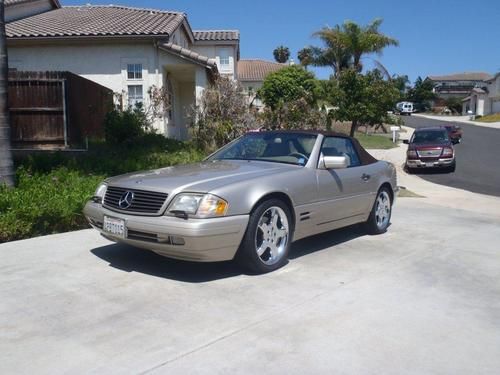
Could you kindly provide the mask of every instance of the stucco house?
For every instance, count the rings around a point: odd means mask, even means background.
[[[434,86],[433,92],[441,99],[446,99],[454,97],[459,98],[463,98],[469,94],[474,87],[481,87],[485,81],[491,78],[490,73],[480,72],[465,72],[463,73],[458,73],[446,75],[432,76],[425,77],[426,79],[432,82]]]
[[[250,105],[260,111],[264,106],[261,100],[256,97],[257,91],[261,88],[264,81],[268,74],[279,70],[288,65],[279,63],[258,59],[242,59],[238,61],[237,78]]]
[[[463,114],[467,114],[469,110],[478,116],[482,116],[500,112],[500,72],[485,81],[482,87],[477,87],[471,90],[470,95],[463,99],[462,103]]]
[[[10,12],[10,20],[6,25],[9,68],[26,71],[68,71],[98,83],[114,91],[125,105],[133,105],[138,101],[147,105],[149,89],[153,86],[166,88],[172,105],[162,118],[156,121],[155,126],[160,133],[173,138],[184,139],[188,137],[187,128],[191,120],[190,113],[205,88],[219,74],[235,79],[238,74],[239,46],[239,32],[235,30],[193,30],[185,13],[114,5],[102,6],[89,5],[61,7],[58,1],[42,0],[7,0],[6,14]],[[28,12],[16,17],[10,9],[15,3],[23,3]],[[50,8],[41,11],[37,3],[44,4]]]

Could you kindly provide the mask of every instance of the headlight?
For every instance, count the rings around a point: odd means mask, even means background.
[[[103,200],[106,193],[107,188],[107,184],[103,183],[101,183],[97,188],[94,194],[93,200],[97,203],[102,203]]]
[[[168,214],[177,216],[182,215],[191,215],[198,218],[220,217],[225,215],[229,204],[223,199],[210,194],[183,193],[176,196],[169,206],[167,212]]]

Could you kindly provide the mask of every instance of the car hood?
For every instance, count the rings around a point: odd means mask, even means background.
[[[437,148],[442,148],[448,146],[452,145],[451,144],[450,142],[434,142],[430,143],[419,143],[417,144],[413,143],[409,145],[409,149],[412,150],[430,149]]]
[[[177,193],[182,191],[197,192],[209,192],[219,187],[245,180],[253,180],[260,177],[283,172],[302,167],[289,164],[283,164],[270,162],[254,161],[208,161],[194,164],[175,166],[146,171],[131,173],[110,178],[106,180],[109,185],[132,189],[155,191],[169,194],[174,191]]]

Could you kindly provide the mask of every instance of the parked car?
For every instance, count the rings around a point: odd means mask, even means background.
[[[447,131],[450,138],[453,144],[456,144],[461,143],[463,132],[460,126],[458,125],[445,125],[444,127]]]
[[[409,115],[409,117],[414,110],[412,102],[408,102],[404,101],[405,102],[400,102],[396,104],[396,111],[402,115]]]
[[[193,261],[223,261],[235,258],[253,272],[260,273],[272,271],[285,264],[292,241],[357,223],[364,223],[369,233],[378,234],[385,232],[388,227],[397,190],[395,167],[388,162],[376,160],[360,146],[356,139],[328,132],[306,131],[262,131],[248,133],[215,152],[200,163],[133,173],[107,179],[98,187],[92,200],[85,205],[84,213],[90,224],[108,239],[151,250],[164,256]]]
[[[407,156],[405,165],[408,171],[410,172],[418,168],[444,168],[451,172],[455,171],[456,166],[455,151],[447,130],[443,127],[429,127],[427,128],[420,128],[415,130],[410,140],[404,140],[404,143],[408,144]]]

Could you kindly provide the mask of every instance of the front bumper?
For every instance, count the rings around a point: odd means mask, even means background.
[[[234,258],[247,227],[249,215],[241,215],[218,218],[202,219],[185,219],[167,216],[159,216],[155,217],[128,215],[106,209],[101,204],[89,201],[86,205],[83,212],[92,227],[100,231],[103,236],[112,241],[126,243],[136,247],[151,250],[161,255],[177,259],[206,262],[230,260]],[[124,220],[127,230],[126,238],[122,238],[102,230],[104,216]],[[173,244],[172,238],[184,240],[175,242],[184,244]]]
[[[452,158],[441,158],[437,160],[428,161],[417,159],[407,159],[406,162],[406,166],[409,168],[431,168],[448,167],[452,166],[456,159]]]

